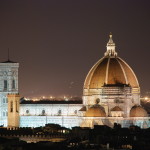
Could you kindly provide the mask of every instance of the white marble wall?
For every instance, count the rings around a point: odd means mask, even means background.
[[[35,127],[46,126],[44,125],[49,123],[54,124],[58,124],[64,127],[70,128],[76,126],[80,126],[80,125],[82,121],[80,117],[76,116],[20,116],[20,127]]]
[[[78,112],[82,107],[84,105],[80,104],[21,104],[20,107],[20,116],[41,116],[43,115],[42,112],[44,109],[45,113],[44,115],[51,116],[77,116],[78,114]]]
[[[81,118],[82,117],[78,117],[79,110],[81,109],[83,105],[81,104],[21,104],[20,107],[20,127],[36,127],[43,126],[48,123],[60,124],[60,125],[65,127],[70,128],[74,126],[80,126]],[[42,111],[45,110],[45,114],[43,116]],[[59,113],[60,111],[61,109],[61,113]]]

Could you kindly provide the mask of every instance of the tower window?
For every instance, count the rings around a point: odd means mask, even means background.
[[[10,107],[10,112],[13,112],[13,102],[11,100]]]
[[[18,112],[18,108],[17,101],[16,102],[16,112]]]
[[[8,86],[7,84],[7,80],[4,80],[4,90],[7,90]]]
[[[15,89],[15,80],[12,80],[12,89]]]

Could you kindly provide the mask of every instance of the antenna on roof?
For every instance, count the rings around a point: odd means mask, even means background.
[[[9,47],[8,50],[8,61],[10,61],[9,56]]]

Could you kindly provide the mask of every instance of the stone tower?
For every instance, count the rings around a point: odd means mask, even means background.
[[[9,94],[7,95],[8,99],[8,127],[12,128],[17,127],[19,127],[19,117],[20,103],[20,95],[18,94]]]
[[[18,92],[18,73],[19,63],[18,63],[11,61],[8,59],[7,61],[3,62],[0,63],[0,125],[5,126],[6,128],[7,124],[7,122],[8,110],[7,112],[8,107],[7,105],[8,103],[7,96],[9,93],[13,94],[17,94]]]

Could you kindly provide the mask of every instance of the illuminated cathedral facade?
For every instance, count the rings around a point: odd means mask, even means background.
[[[140,87],[137,78],[135,74],[129,65],[122,59],[118,55],[115,49],[115,44],[112,39],[111,33],[106,47],[106,51],[101,59],[92,67],[87,76],[84,83],[83,94],[83,101],[41,101],[30,101],[20,100],[18,89],[18,73],[19,63],[14,62],[9,60],[5,62],[0,63],[0,125],[7,127],[36,127],[43,126],[48,123],[59,124],[66,127],[70,128],[75,126],[86,127],[94,127],[94,125],[107,125],[113,127],[114,123],[119,123],[123,127],[128,127],[131,125],[136,125],[142,128],[146,128],[150,126],[149,122],[149,118],[147,113],[144,108],[140,104]]]

